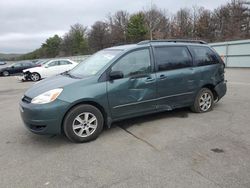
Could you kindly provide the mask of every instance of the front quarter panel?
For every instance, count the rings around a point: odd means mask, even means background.
[[[85,103],[92,102],[96,103],[99,105],[104,109],[108,116],[110,114],[109,112],[107,95],[106,90],[106,82],[98,82],[97,79],[92,79],[87,81],[81,80],[78,82],[73,84],[67,85],[69,86],[64,87],[64,91],[62,93],[59,97],[59,99],[67,102],[70,103],[69,109],[77,104],[87,102]]]

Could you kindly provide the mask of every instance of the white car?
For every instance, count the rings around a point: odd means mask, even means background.
[[[49,60],[40,64],[40,66],[28,69],[23,70],[23,76],[22,80],[28,80],[37,81],[41,79],[56,75],[70,70],[76,66],[77,64],[77,63],[71,60],[67,59],[57,59],[53,60]]]

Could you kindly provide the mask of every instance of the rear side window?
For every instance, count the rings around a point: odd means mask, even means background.
[[[194,65],[197,66],[202,66],[214,64],[219,63],[218,59],[217,59],[216,55],[211,49],[207,47],[195,46],[190,46],[190,49],[194,57]]]
[[[22,66],[32,66],[33,64],[34,63],[26,62],[22,64],[24,65]]]
[[[172,47],[155,47],[155,57],[158,68],[158,71],[170,70],[175,69],[183,68],[192,66],[192,59],[190,54],[187,48],[185,47],[179,46],[176,46]]]
[[[54,61],[50,63],[49,63],[48,67],[58,66],[59,65],[59,61]]]
[[[64,60],[62,61],[60,61],[60,65],[66,65],[73,64],[71,62]]]

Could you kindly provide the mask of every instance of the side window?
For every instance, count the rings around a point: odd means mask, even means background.
[[[73,63],[70,62],[65,60],[61,60],[63,61],[60,61],[60,65],[68,65]]]
[[[54,61],[50,63],[49,62],[48,67],[51,67],[59,65],[59,61]]]
[[[176,46],[171,46],[173,47],[167,46],[169,47],[155,47],[155,57],[158,68],[158,71],[170,70],[175,69],[188,67],[192,66],[192,59],[190,54],[186,47]]]
[[[194,65],[197,66],[202,66],[214,64],[219,63],[218,59],[217,59],[216,55],[212,50],[207,47],[195,46],[190,46],[190,49],[194,57]]]
[[[23,64],[23,66],[31,66],[32,64],[33,63],[25,62],[21,64]]]
[[[23,66],[22,63],[17,63],[13,65],[15,68],[18,68]]]
[[[142,74],[149,73],[151,70],[150,58],[150,54],[149,49],[142,49],[144,50],[140,50],[134,51],[126,55],[119,60],[118,61],[112,68],[112,71],[119,71],[123,72],[125,78],[126,77]]]

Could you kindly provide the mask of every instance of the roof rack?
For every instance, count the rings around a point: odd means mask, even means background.
[[[194,40],[190,39],[192,40],[186,39],[168,39],[164,40],[148,40],[142,41],[136,44],[141,45],[142,45],[150,43],[165,42],[181,43],[193,43],[204,44],[208,44],[204,41],[200,40]]]

